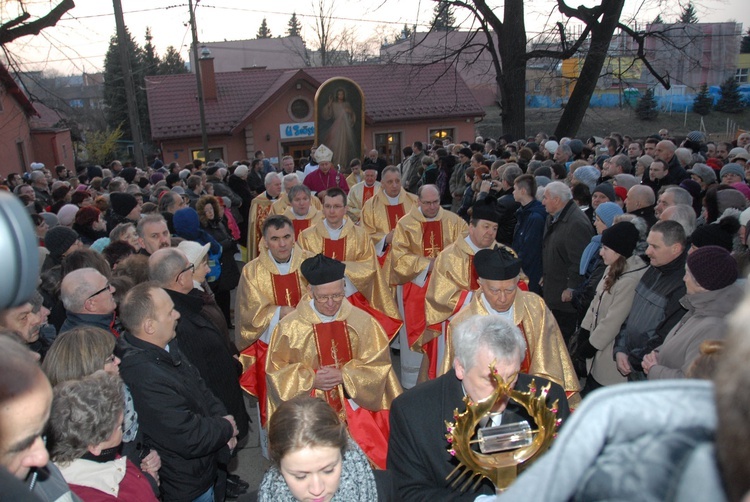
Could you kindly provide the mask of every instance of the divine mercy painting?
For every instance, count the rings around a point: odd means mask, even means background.
[[[364,119],[365,100],[361,89],[358,84],[348,78],[336,77],[328,80],[319,87],[315,97],[315,117],[316,145],[324,144],[333,151],[333,164],[341,168],[346,168],[354,157],[362,159],[363,149]]]

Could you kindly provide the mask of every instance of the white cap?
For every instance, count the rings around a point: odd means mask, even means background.
[[[43,170],[45,167],[46,166],[42,163],[37,162],[33,162],[30,164],[30,168],[33,170]]]
[[[210,242],[203,245],[193,241],[184,240],[178,244],[177,248],[183,252],[191,263],[197,267],[202,261],[208,252],[210,247]]]

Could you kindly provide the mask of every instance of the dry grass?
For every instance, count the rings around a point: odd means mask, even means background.
[[[592,108],[587,111],[585,119],[576,137],[585,138],[593,135],[603,137],[614,131],[640,139],[657,132],[662,128],[667,128],[674,137],[684,137],[689,131],[700,130],[701,115],[693,113],[667,113],[661,112],[655,121],[642,121],[637,119],[632,108]],[[746,109],[740,114],[729,114],[714,112],[703,118],[705,129],[713,140],[727,140],[727,120],[733,121],[739,129],[750,130],[750,109]],[[526,109],[526,135],[533,135],[540,131],[552,134],[562,113],[562,109]],[[477,124],[480,134],[487,137],[499,137],[502,133],[498,107],[487,107],[485,120]]]

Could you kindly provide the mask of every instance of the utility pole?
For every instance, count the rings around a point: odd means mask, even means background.
[[[197,84],[200,121],[201,130],[204,161],[208,161],[209,150],[205,116],[204,96],[198,50],[198,41],[196,24],[192,0],[188,0],[190,12],[190,21],[192,36],[192,47],[193,59],[195,66],[195,72]]]
[[[143,153],[143,145],[142,134],[140,126],[133,76],[128,51],[128,38],[126,33],[121,0],[113,0],[119,50],[123,75],[125,89],[128,114],[134,147],[134,154],[136,166],[144,168],[146,167],[145,159]]]

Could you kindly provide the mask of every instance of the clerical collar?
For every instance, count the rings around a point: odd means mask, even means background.
[[[335,229],[330,226],[327,220],[328,219],[324,219],[324,225],[329,232],[336,232],[340,233],[344,226],[346,222],[346,218],[343,218],[340,227],[336,228]]]
[[[290,269],[293,257],[293,248],[289,258],[286,262],[278,262],[271,253],[270,250],[267,251],[269,256],[281,274],[288,274]]]
[[[471,239],[470,236],[467,235],[464,239],[467,244],[472,250],[475,255],[479,250],[486,248],[481,248],[475,245]]]
[[[293,208],[292,209],[291,211],[296,220],[297,219],[305,219],[307,215],[307,214],[303,215],[300,215],[295,212]],[[309,215],[309,207],[308,209],[308,213]]]
[[[278,195],[277,197],[273,197],[266,191],[265,193],[267,198],[270,200],[274,200],[274,201],[278,199]]]
[[[512,323],[513,319],[514,310],[513,305],[505,312],[500,312],[491,307],[484,294],[482,294],[481,299],[484,306],[490,314],[496,314],[502,316],[508,320]]]
[[[310,301],[310,305],[315,314],[319,317],[322,322],[333,322],[336,318],[338,314],[338,310],[333,316],[328,316],[321,313],[315,308],[314,301],[312,298]]]
[[[389,205],[395,205],[399,204],[399,196],[393,197],[388,196],[383,190],[383,193],[387,199],[389,203]]]

